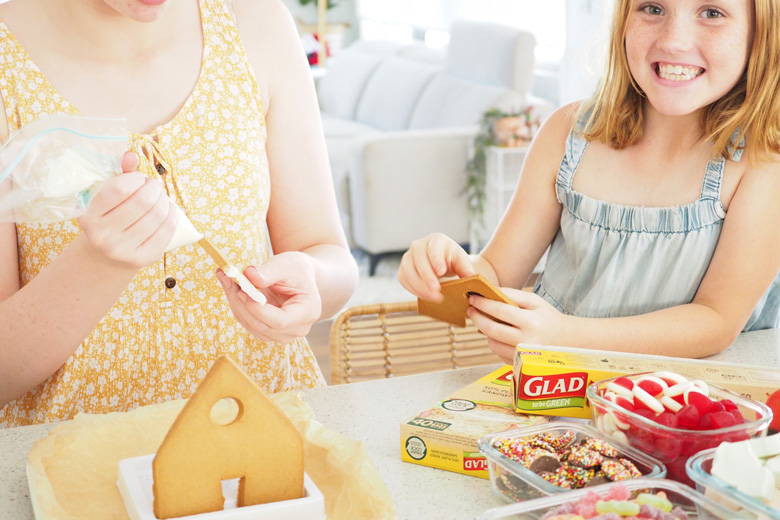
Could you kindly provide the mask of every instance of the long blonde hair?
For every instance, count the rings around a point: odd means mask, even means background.
[[[747,65],[742,76],[730,91],[701,111],[701,125],[703,136],[714,143],[713,155],[731,159],[737,143],[748,136],[747,157],[753,164],[780,153],[780,94],[776,91],[780,85],[780,33],[776,25],[780,15],[778,0],[754,0],[754,34]],[[647,101],[644,94],[630,73],[625,45],[628,22],[632,9],[632,0],[617,0],[609,40],[607,69],[593,97],[582,104],[581,114],[591,112],[583,132],[585,138],[606,143],[618,150],[636,143],[643,135],[643,104]]]

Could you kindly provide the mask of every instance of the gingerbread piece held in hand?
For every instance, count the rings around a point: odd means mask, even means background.
[[[445,300],[440,303],[418,299],[418,313],[461,327],[466,327],[466,314],[469,304],[468,299],[471,294],[475,294],[512,305],[517,306],[514,302],[479,273],[468,277],[442,282],[440,287]]]

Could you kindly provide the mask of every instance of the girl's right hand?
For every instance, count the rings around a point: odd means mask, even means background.
[[[440,233],[434,233],[424,238],[414,241],[407,252],[403,256],[398,272],[398,278],[403,287],[416,296],[423,299],[437,302],[442,301],[440,278],[449,276],[466,277],[476,273],[469,255],[455,241]]]
[[[97,192],[87,206],[85,214],[77,220],[87,238],[86,242],[94,255],[110,264],[124,268],[137,270],[147,266],[159,259],[173,236],[177,223],[175,204],[169,199],[163,186],[157,179],[149,178],[136,170],[139,160],[135,153],[128,152],[123,156],[122,165],[123,174],[110,178]]]

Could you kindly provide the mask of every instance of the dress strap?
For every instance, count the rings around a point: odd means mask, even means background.
[[[726,161],[724,157],[718,157],[720,158],[710,160],[707,164],[700,198],[703,199],[711,199],[719,201],[723,174]]]
[[[571,189],[574,175],[589,143],[582,134],[582,129],[589,116],[587,113],[581,116],[576,123],[574,128],[570,131],[565,146],[565,152],[558,173],[556,183],[559,188],[567,189]]]
[[[701,192],[701,199],[713,199],[719,202],[723,175],[726,163],[726,159],[721,157],[708,161]],[[735,147],[733,144],[729,145],[730,151],[732,155],[732,161],[737,162],[741,159],[744,147],[744,138]],[[731,136],[731,143],[734,143],[738,136],[738,131]]]

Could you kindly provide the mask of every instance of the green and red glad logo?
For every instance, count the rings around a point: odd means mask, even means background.
[[[485,457],[479,452],[463,452],[463,471],[488,471],[487,461]]]
[[[543,375],[533,375],[521,373],[516,390],[516,408],[524,410],[534,410],[573,407],[583,407],[585,403],[588,378],[588,372],[568,372],[570,373]]]
[[[497,385],[506,386],[511,385],[513,376],[513,368],[509,367],[504,373],[492,380],[492,383]]]

